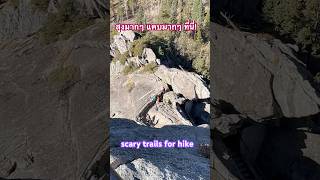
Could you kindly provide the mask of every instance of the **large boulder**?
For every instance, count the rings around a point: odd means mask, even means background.
[[[148,48],[146,48],[143,50],[142,57],[143,58],[149,63],[154,62],[156,63],[156,59],[157,59],[155,54],[152,49]]]
[[[141,58],[140,59],[137,55],[136,57],[130,57],[127,59],[127,63],[131,63],[139,67],[140,67],[146,64],[147,63],[145,59]]]
[[[164,65],[160,65],[155,73],[156,77],[157,76],[163,81],[172,86],[173,91],[177,94],[182,94],[185,98],[190,99],[206,99],[210,97],[210,92],[207,86],[200,76],[195,73],[191,72],[184,71],[174,68],[168,68]]]
[[[210,144],[210,129],[191,126],[167,126],[157,129],[145,126],[141,126],[130,120],[122,119],[112,119],[110,126],[110,164],[121,177],[127,179],[185,179],[189,180],[196,179],[210,179],[210,163],[209,158],[205,158],[205,154],[202,154],[199,148],[201,144]],[[152,141],[157,140],[161,141],[166,140],[172,141],[183,140],[181,139],[194,142],[194,148],[146,148],[140,147],[139,149],[121,148],[120,145],[122,141]]]
[[[174,107],[175,109],[176,105],[181,105],[187,100],[183,97],[180,97],[172,91],[168,91],[170,92],[166,92],[163,96],[163,101],[168,104],[169,104],[173,105],[171,106]]]
[[[218,131],[222,134],[226,136],[230,135],[235,134],[242,125],[242,123],[245,118],[243,115],[234,114],[230,114],[228,115],[224,114],[219,117],[214,119],[212,122],[212,129],[214,129]]]
[[[126,53],[129,49],[127,42],[127,41],[123,36],[119,35],[116,35],[112,38],[114,38],[114,42],[113,42],[121,54],[122,54]],[[115,46],[113,45],[111,44],[111,46]]]
[[[119,75],[122,73],[125,67],[125,66],[120,63],[120,61],[111,61],[110,66],[110,76]]]
[[[150,109],[147,114],[150,125],[157,128],[161,128],[168,125],[185,125],[192,126],[192,123],[188,120],[186,119],[185,115],[182,110],[178,107],[173,107],[168,104],[163,103],[159,103],[158,105]]]
[[[143,74],[133,73],[126,76],[122,75],[113,77],[110,78],[110,102],[112,105],[110,108],[110,112],[113,117],[119,117],[123,118],[123,117],[135,120],[137,116],[145,116],[149,108],[153,96],[160,94],[164,89],[168,89],[167,85],[161,81],[155,76],[151,74]]]
[[[290,118],[296,118],[313,115],[319,112],[320,99],[317,91],[313,88],[308,80],[310,76],[305,67],[295,56],[291,48],[275,39],[264,39],[252,34],[232,30],[213,23],[211,40],[214,44],[211,54],[215,60],[212,67],[214,76],[212,77],[213,85],[213,93],[215,98],[233,106],[235,110],[256,120],[268,119],[268,118],[284,116]]]
[[[131,30],[127,30],[129,31],[124,31],[120,32],[120,35],[126,39],[124,40],[127,40],[131,42],[133,42],[135,38],[136,37],[134,32]]]

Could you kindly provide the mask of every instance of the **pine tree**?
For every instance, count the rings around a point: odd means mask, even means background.
[[[133,1],[135,0],[128,0],[128,6],[130,7],[132,15],[134,16],[135,14],[135,10],[134,12],[135,7],[134,6],[134,2]]]
[[[117,7],[117,21],[119,22],[123,21],[124,11],[123,5],[122,7],[121,5]]]
[[[201,29],[202,29],[202,12],[203,14],[202,5],[202,1],[200,0],[196,0],[193,2],[192,15],[192,20],[195,20],[197,24],[197,29],[195,38],[197,38],[195,39],[201,42],[203,41]]]
[[[202,33],[202,29],[201,31],[200,25],[197,29],[196,34],[196,40],[200,42],[203,42]]]
[[[126,19],[128,19],[128,0],[124,0],[124,3],[123,3],[125,11]]]
[[[196,0],[193,2],[192,15],[192,19],[197,21],[199,25],[202,21],[202,1],[200,0]]]
[[[176,0],[172,0],[171,5],[170,19],[170,23],[177,23],[177,11],[178,1]]]
[[[158,20],[159,23],[170,23],[170,9],[171,11],[170,4],[170,0],[162,0],[161,6],[160,9],[160,14]]]
[[[275,30],[284,36],[289,37],[294,40],[298,43],[306,50],[315,54],[320,54],[320,37],[319,39],[320,30],[319,26],[320,20],[320,0],[310,0],[306,1],[296,0],[281,0],[283,1],[275,0],[264,0],[263,12],[266,20],[274,24],[275,26]]]
[[[135,21],[136,23],[140,23],[140,24],[144,23],[144,13],[142,9],[143,8],[139,8],[138,12],[136,16]]]

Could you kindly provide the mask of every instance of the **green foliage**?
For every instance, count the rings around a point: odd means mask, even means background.
[[[204,41],[207,42],[208,42],[210,37],[209,38],[210,30],[210,14],[209,9],[208,9],[205,15],[204,21],[203,25],[204,23],[203,33]]]
[[[81,15],[79,11],[77,11],[74,7],[73,1],[71,0],[66,0],[62,5],[57,14],[49,14],[47,23],[44,25],[40,32],[40,37],[42,41],[43,42],[47,44],[54,42],[60,39],[64,39],[63,40],[67,39],[75,33],[84,28],[92,24],[92,21],[88,18]]]
[[[128,6],[130,7],[132,15],[135,15],[135,9],[134,11],[135,7],[135,3],[134,0],[128,0]]]
[[[266,20],[274,24],[275,25],[275,29],[283,35],[293,39],[297,41],[303,48],[308,50],[315,54],[320,54],[320,27],[320,0],[310,0],[306,1],[296,0],[264,0],[263,10]]]
[[[158,17],[158,23],[170,23],[171,19],[171,0],[163,0],[160,8],[160,13]]]
[[[177,14],[178,16],[177,11],[178,2],[177,0],[173,0],[171,1],[170,16],[170,23],[174,24],[177,23]]]
[[[123,21],[124,15],[124,11],[125,11],[123,6],[122,5],[122,4],[118,6],[116,11],[117,13],[116,14],[118,23],[119,22]]]
[[[129,57],[129,53],[127,52],[123,54],[120,54],[120,52],[116,58],[117,59],[118,59],[121,64],[124,65],[126,61]]]
[[[110,30],[111,30],[110,33],[110,37],[111,41],[113,41],[113,37],[118,34],[117,30],[115,28],[111,27]]]
[[[138,11],[138,12],[135,18],[135,22],[139,24],[143,24],[147,22],[146,21],[143,9],[141,7]]]
[[[51,85],[56,87],[58,88],[62,88],[69,85],[73,84],[80,79],[80,68],[76,66],[72,65],[67,65],[69,66],[60,66],[55,69],[50,73],[48,77],[48,81]]]
[[[134,89],[135,85],[135,83],[131,80],[133,79],[129,79],[126,84],[127,88],[128,88],[128,92],[130,92]]]
[[[202,42],[203,41],[201,28],[198,28],[196,34],[196,39],[197,41]]]
[[[145,48],[147,47],[152,49],[155,53],[158,58],[162,58],[164,55],[166,50],[168,50],[168,42],[164,39],[158,36],[156,36],[150,33],[147,33],[146,35],[139,39],[135,40],[132,44],[132,48],[133,56],[137,56],[141,57],[142,54],[144,49]]]
[[[202,75],[208,79],[210,79],[209,70],[210,66],[209,49],[209,45],[202,47],[202,49],[200,49],[200,54],[193,60],[192,64],[193,70],[194,68],[196,72]]]
[[[201,43],[197,41],[194,41],[188,34],[184,33],[183,33],[177,38],[176,43],[176,47],[180,54],[190,60],[195,59],[199,54],[199,47],[201,47]]]
[[[192,13],[192,19],[197,21],[200,26],[200,22],[201,24],[203,17],[202,19],[203,12],[202,5],[202,1],[200,0],[194,0],[193,4]]]
[[[193,2],[192,15],[192,20],[195,20],[196,21],[198,26],[197,29],[196,35],[195,38],[196,40],[201,42],[203,41],[202,34],[202,26],[203,16],[202,1],[200,0],[196,0]]]
[[[45,12],[46,11],[47,11],[49,4],[49,0],[32,0],[30,1],[31,5],[33,11],[37,10]]]
[[[132,44],[132,50],[133,56],[136,56],[141,57],[144,49],[146,47],[146,43],[147,43],[145,38],[141,38],[137,40],[135,40]]]
[[[150,63],[149,63],[144,66],[142,70],[142,72],[149,73],[154,73],[157,69],[158,65],[154,62]]]
[[[209,64],[206,57],[199,57],[195,59],[192,63],[193,68],[195,69],[197,73],[199,73],[208,78],[209,78]]]
[[[209,71],[210,63],[209,52],[210,48],[209,43],[207,44],[203,44],[202,42],[193,40],[193,39],[186,34],[182,33],[180,36],[177,40],[176,45],[176,47],[180,54],[192,63],[192,68],[198,73],[203,75],[207,78],[209,79]]]
[[[129,64],[124,67],[123,72],[124,75],[127,75],[137,70],[139,68],[136,66],[131,62]]]

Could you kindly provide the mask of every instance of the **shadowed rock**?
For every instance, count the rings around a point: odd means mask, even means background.
[[[212,39],[214,46],[211,53],[215,61],[213,61],[213,80],[214,84],[213,89],[214,98],[224,101],[233,105],[236,110],[258,121],[265,118],[278,117],[282,116],[292,118],[296,118],[308,116],[318,113],[320,101],[317,90],[312,87],[309,81],[310,75],[307,71],[304,64],[299,61],[295,56],[291,48],[276,39],[269,39],[271,40],[262,39],[253,34],[236,31],[223,27],[217,24],[212,24]]]

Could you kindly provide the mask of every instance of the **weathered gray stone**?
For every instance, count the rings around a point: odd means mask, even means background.
[[[127,40],[130,40],[128,41],[133,42],[135,38],[135,33],[131,30],[127,30],[129,31],[121,31],[120,34],[122,36]]]
[[[34,33],[38,31],[46,21],[47,17],[47,13],[37,11],[35,12],[32,11],[30,0],[18,0],[18,6],[14,7],[8,2],[2,5],[4,5],[4,7],[0,8],[0,40],[3,40],[17,38],[21,38]]]
[[[13,40],[6,46],[1,46],[0,57],[0,115],[1,119],[0,134],[0,168],[1,178],[4,171],[13,170],[6,179],[83,179],[82,174],[85,170],[102,143],[106,140],[107,131],[106,92],[106,75],[107,71],[106,48],[90,46],[105,41],[104,24],[94,24],[72,36],[68,41],[60,41],[47,45],[43,45],[33,36],[22,39]],[[64,66],[69,65],[79,68],[82,80],[75,82],[63,90],[58,88],[48,77],[59,64],[63,58]],[[2,165],[3,154],[9,160]],[[17,168],[12,168],[15,162]],[[88,44],[82,42],[93,42]]]
[[[159,104],[149,110],[147,114],[149,122],[150,122],[151,126],[158,128],[161,128],[168,125],[185,125],[192,126],[192,123],[184,117],[185,115],[180,112],[178,107],[173,107],[167,104],[161,103],[159,103]]]
[[[176,107],[176,104],[182,105],[186,100],[186,99],[182,97],[178,97],[173,91],[168,91],[170,92],[166,92],[163,96],[163,101],[166,103],[170,104],[174,107]]]
[[[120,61],[112,61],[110,64],[110,76],[119,75],[122,73],[125,66],[120,63]]]
[[[132,63],[137,66],[140,67],[146,64],[147,63],[145,59],[137,57],[131,57],[127,59],[128,64],[129,63]]]
[[[209,159],[202,156],[198,150],[198,146],[201,144],[210,144],[210,133],[209,129],[190,126],[167,126],[157,129],[139,125],[132,121],[123,119],[112,119],[110,127],[110,163],[114,165],[115,170],[122,178],[129,179],[135,179],[133,178],[143,179],[209,179],[210,170],[209,167]],[[121,148],[120,145],[121,141],[142,141],[165,140],[175,141],[183,139],[194,142],[195,146],[194,148],[144,148],[140,147],[139,149]]]
[[[313,115],[319,112],[320,99],[317,91],[313,88],[308,80],[311,78],[305,67],[294,55],[291,49],[286,45],[275,39],[267,41],[259,39],[255,35],[232,30],[213,23],[212,28],[212,37],[211,41],[215,43],[211,53],[215,61],[213,61],[213,93],[216,99],[222,100],[226,103],[233,105],[236,110],[243,114],[247,115],[251,118],[259,121],[266,118],[283,116],[291,118],[295,118]]]
[[[223,115],[218,118],[216,118],[211,122],[213,126],[213,129],[215,129],[222,133],[222,134],[227,135],[233,134],[237,132],[237,128],[241,127],[241,121],[245,118],[241,115],[232,114],[228,115]]]
[[[168,88],[166,84],[158,80],[157,77],[151,74],[142,74],[134,73],[127,76],[121,75],[122,76],[111,77],[110,82],[110,101],[112,105],[110,108],[110,114],[120,114],[124,117],[130,119],[135,120],[136,117],[140,115],[151,101],[153,96],[161,93],[163,89],[167,89]],[[143,112],[143,116],[147,115]]]
[[[143,58],[149,63],[153,63],[152,62],[156,63],[156,60],[157,58],[155,54],[152,49],[148,48],[146,48],[143,50],[142,57]]]
[[[172,86],[173,91],[177,94],[182,94],[185,98],[190,99],[206,99],[210,97],[210,93],[205,83],[201,78],[200,76],[195,73],[183,71],[175,68],[168,68],[162,65],[160,65],[155,73],[156,77],[157,76],[163,81]]]
[[[125,39],[125,38],[120,35],[116,35],[112,38],[114,38],[114,42],[117,48],[121,54],[122,54],[126,53],[129,49],[128,50],[128,45]]]

